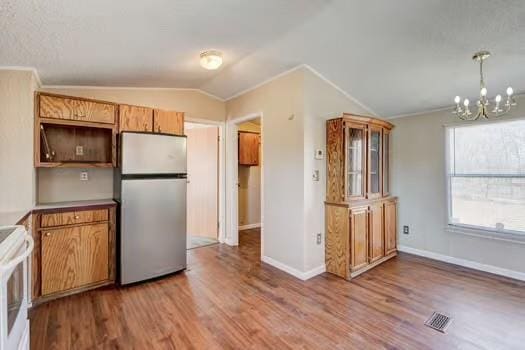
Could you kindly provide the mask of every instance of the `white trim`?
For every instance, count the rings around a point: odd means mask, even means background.
[[[458,258],[453,257],[432,252],[418,249],[407,246],[399,245],[397,250],[399,251],[432,259],[477,270],[511,278],[523,281],[525,281],[525,273],[507,269],[502,268],[491,265],[483,264],[469,260]]]
[[[366,105],[354,97],[344,90],[327,78],[313,68],[307,64],[304,64],[303,67],[309,70],[315,75],[322,80],[338,91],[350,100],[362,108],[366,111],[374,116],[379,116],[376,112]]]
[[[465,235],[483,238],[502,241],[519,244],[525,244],[525,234],[514,233],[513,231],[501,231],[486,229],[478,227],[471,227],[460,225],[449,224],[445,227],[445,231],[453,233],[463,234]]]
[[[225,122],[218,121],[199,118],[186,117],[185,122],[205,124],[215,126],[219,128],[219,169],[218,173],[219,179],[218,197],[219,206],[218,219],[219,223],[218,234],[218,241],[221,243],[227,243],[226,230],[226,219],[225,215],[226,211],[226,199],[225,195],[226,191],[225,177],[225,166],[226,162],[225,145]]]
[[[140,87],[118,86],[102,86],[80,85],[42,85],[40,89],[73,89],[96,90],[139,90],[162,91],[192,91],[200,93],[212,98],[216,99],[224,103],[226,100],[212,94],[201,89],[195,88],[186,88],[164,87]]]
[[[326,268],[324,264],[305,272],[303,272],[287,265],[278,261],[267,256],[262,256],[262,261],[297,278],[304,281],[316,276],[326,271]]]
[[[238,229],[240,231],[251,229],[259,228],[261,227],[261,223],[253,223],[255,224],[250,224],[239,226]]]
[[[38,86],[41,87],[42,85],[42,83],[37,70],[35,69],[37,68],[26,66],[0,66],[0,70],[5,70],[24,71],[31,71],[34,75],[36,79]]]

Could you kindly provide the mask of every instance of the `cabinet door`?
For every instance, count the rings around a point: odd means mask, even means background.
[[[154,123],[153,130],[154,132],[170,134],[179,135],[184,135],[184,113],[171,111],[155,110],[154,113]]]
[[[351,244],[351,263],[352,267],[351,270],[354,271],[368,265],[368,210],[366,206],[361,208],[352,208],[350,216]]]
[[[120,123],[119,127],[120,131],[134,131],[153,132],[153,111],[151,108],[135,106],[127,105],[119,105]]]
[[[382,190],[383,196],[388,196],[390,193],[390,154],[390,130],[383,129],[383,161],[382,176],[383,180],[382,185]]]
[[[345,123],[345,158],[346,156],[345,167],[346,179],[345,186],[347,199],[357,199],[365,197],[365,191],[366,147],[366,126],[364,125],[349,123]]]
[[[369,235],[370,263],[380,259],[384,256],[384,241],[383,218],[383,203],[376,203],[370,206],[369,225],[370,230]]]
[[[42,279],[42,292],[43,296],[76,288],[109,279],[108,254],[108,223],[80,226],[68,228],[42,231],[41,247]]]
[[[115,124],[115,105],[112,104],[58,96],[40,95],[39,98],[39,112],[41,118],[46,118],[65,119],[92,122]]]
[[[389,201],[384,204],[384,218],[385,246],[385,255],[388,255],[396,251],[397,233],[397,223],[396,202],[394,201]]]
[[[260,138],[258,133],[244,132],[239,132],[238,149],[239,165],[257,166],[259,163],[259,142]]]
[[[369,130],[368,155],[368,198],[377,198],[381,197],[381,193],[382,179],[381,175],[382,161],[382,129],[379,127],[371,126]]]

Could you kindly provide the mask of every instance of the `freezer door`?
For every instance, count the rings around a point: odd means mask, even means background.
[[[180,270],[186,268],[186,179],[131,179],[122,181],[120,250],[120,280],[121,284],[127,284],[144,280]]]
[[[186,137],[169,135],[141,133],[123,132],[121,135],[121,172],[123,175],[144,174],[186,174]]]

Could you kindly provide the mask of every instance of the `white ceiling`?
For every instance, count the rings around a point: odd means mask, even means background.
[[[485,66],[489,95],[502,92],[509,83],[519,92],[525,91],[525,1],[519,0],[366,0],[152,0],[148,1],[104,0],[77,1],[67,0],[0,0],[0,66],[35,66],[45,85],[87,85],[197,88],[226,99],[282,72],[301,64],[307,64],[376,113],[385,117],[418,112],[450,105],[455,94],[475,98],[478,88],[478,67],[469,58],[478,49],[488,49],[494,53]],[[225,63],[219,71],[206,71],[198,65],[198,52],[212,48],[224,51]]]

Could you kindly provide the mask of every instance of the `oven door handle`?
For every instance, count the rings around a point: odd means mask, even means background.
[[[29,256],[33,250],[34,246],[34,241],[30,234],[26,234],[24,240],[25,243],[27,243],[27,246],[24,252],[18,256],[14,258],[6,264],[4,265],[0,265],[0,270],[5,271],[9,270],[15,267],[20,263],[24,261],[25,259],[29,257]]]

